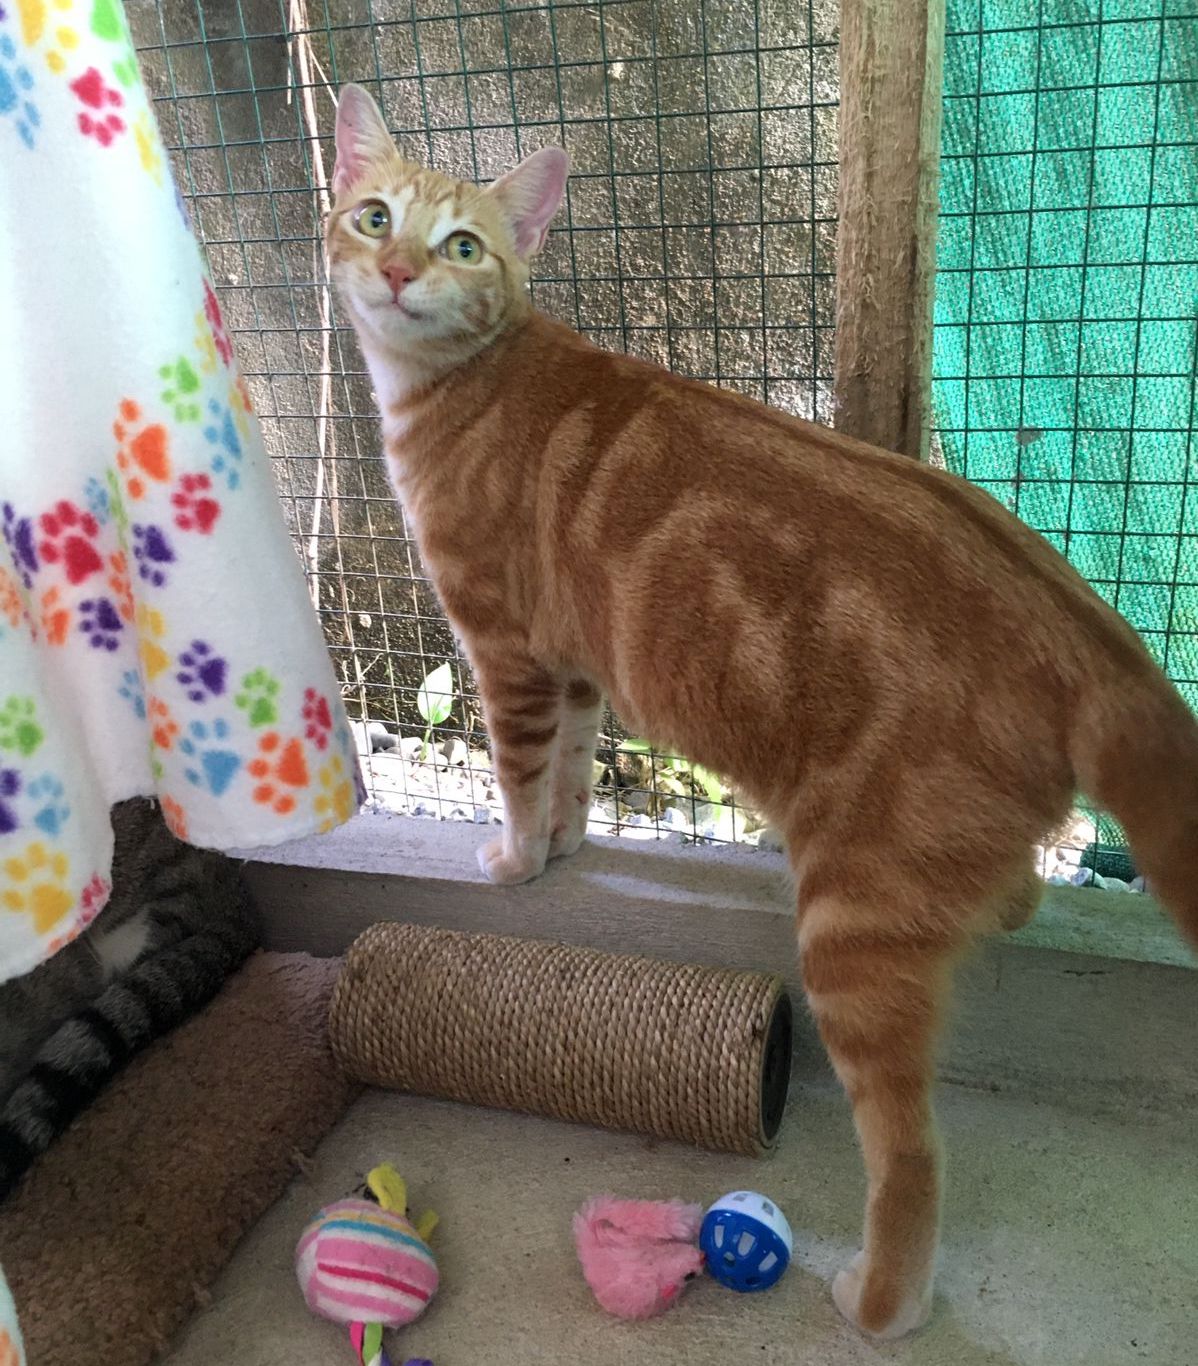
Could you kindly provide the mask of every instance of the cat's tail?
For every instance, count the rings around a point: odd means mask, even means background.
[[[1081,790],[1097,804],[1112,813],[1126,830],[1137,867],[1193,946],[1198,950],[1198,721],[1175,688],[1145,653],[1143,668],[1114,680],[1102,669],[1082,700],[1072,748],[1073,765]]]
[[[231,972],[254,950],[258,936],[252,907],[245,892],[232,886],[228,892],[241,903],[214,916],[210,925],[186,938],[143,957],[106,988],[91,1006],[64,1022],[36,1053],[31,1067],[0,1108],[0,1200],[7,1196],[33,1162],[131,1059],[162,1034],[180,1024],[213,998]]]

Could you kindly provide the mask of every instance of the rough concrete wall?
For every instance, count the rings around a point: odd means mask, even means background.
[[[330,81],[359,80],[375,90],[406,152],[455,174],[489,179],[544,142],[564,141],[575,164],[568,209],[537,265],[536,302],[608,345],[652,357],[686,374],[712,379],[808,416],[830,419],[836,194],[837,0],[791,3],[786,0],[653,0],[502,8],[488,0],[471,7],[442,0],[309,0],[312,55]],[[180,183],[200,232],[259,412],[297,545],[307,552],[316,508],[322,339],[318,207],[284,26],[289,9],[279,0],[126,0],[130,21]],[[370,390],[352,335],[338,319],[331,337],[331,407],[316,551],[321,612],[337,664],[370,715],[412,725],[418,681],[455,649],[383,475]],[[325,89],[313,91],[322,131],[331,130],[333,106]],[[461,706],[453,719],[469,726],[469,708]]]

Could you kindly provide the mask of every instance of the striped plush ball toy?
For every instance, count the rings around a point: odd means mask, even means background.
[[[405,1186],[392,1167],[383,1166],[370,1173],[367,1184],[379,1203],[355,1198],[340,1200],[321,1209],[302,1234],[296,1252],[296,1273],[308,1307],[318,1315],[342,1324],[378,1324],[391,1330],[410,1323],[421,1315],[438,1287],[438,1269],[427,1240],[437,1219],[430,1213],[414,1224],[407,1218]]]

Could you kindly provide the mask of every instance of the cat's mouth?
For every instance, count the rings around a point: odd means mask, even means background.
[[[395,297],[388,301],[387,307],[395,309],[403,316],[411,320],[421,320],[424,315],[407,304],[402,298]]]

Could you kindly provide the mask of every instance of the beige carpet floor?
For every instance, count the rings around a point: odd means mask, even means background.
[[[442,1290],[424,1319],[392,1340],[393,1362],[427,1356],[438,1366],[849,1366],[880,1362],[919,1366],[1193,1366],[1198,1360],[1198,1151],[1191,1115],[1118,1119],[1087,1113],[1066,1096],[1047,1104],[949,1086],[942,1088],[941,1111],[952,1169],[935,1319],[920,1336],[899,1345],[873,1346],[844,1327],[829,1299],[829,1277],[856,1245],[862,1184],[846,1108],[830,1081],[809,1070],[793,1094],[784,1147],[767,1163],[709,1155],[630,1137],[378,1092],[363,1095],[321,1146],[309,1170],[248,1236],[214,1289],[214,1298],[177,1339],[166,1366],[348,1366],[353,1357],[339,1330],[306,1313],[290,1267],[294,1241],[311,1211],[349,1189],[372,1164],[390,1158],[408,1179],[416,1206],[432,1205],[444,1220],[434,1239],[442,1268]],[[607,1190],[639,1196],[683,1196],[703,1201],[740,1186],[758,1187],[780,1201],[791,1217],[798,1247],[795,1264],[779,1287],[761,1296],[740,1297],[700,1281],[667,1317],[641,1326],[619,1323],[597,1310],[578,1272],[569,1236],[570,1215],[589,1194]]]

